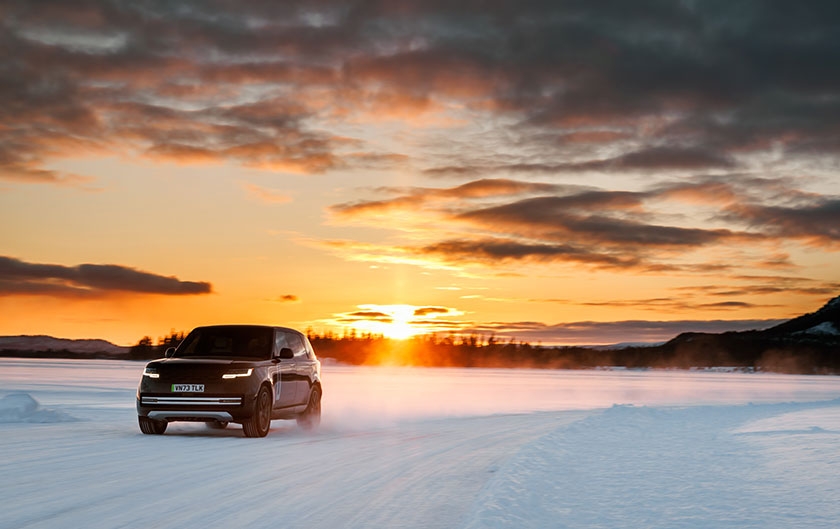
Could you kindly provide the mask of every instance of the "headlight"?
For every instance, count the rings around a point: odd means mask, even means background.
[[[241,377],[247,377],[251,375],[253,371],[252,367],[247,369],[238,369],[232,370],[222,375],[222,379],[233,379]]]
[[[150,367],[146,367],[143,373],[143,376],[145,376],[156,379],[160,377],[160,375],[157,369],[155,368]]]

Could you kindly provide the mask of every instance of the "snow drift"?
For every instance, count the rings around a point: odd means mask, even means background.
[[[41,408],[37,400],[27,393],[12,393],[0,398],[0,423],[14,423],[18,422],[31,423],[46,423],[69,422],[78,420],[65,412]]]

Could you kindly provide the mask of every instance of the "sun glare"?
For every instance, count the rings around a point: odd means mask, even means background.
[[[367,332],[393,339],[402,340],[428,332],[427,328],[419,324],[417,314],[418,307],[404,304],[394,305],[365,304],[357,307],[361,310],[350,315],[356,318],[351,326],[359,332],[367,333]]]
[[[411,337],[418,333],[416,326],[411,323],[414,318],[415,312],[415,308],[412,306],[393,306],[394,310],[391,314],[393,319],[390,323],[384,325],[383,333],[386,337],[394,339],[406,339]]]

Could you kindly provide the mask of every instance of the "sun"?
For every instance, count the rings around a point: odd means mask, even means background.
[[[384,336],[391,339],[402,340],[408,339],[418,334],[409,324],[390,324],[384,331]]]
[[[392,313],[392,321],[389,323],[383,323],[383,334],[388,338],[402,340],[410,338],[418,334],[418,330],[416,326],[412,324],[414,317],[414,307],[408,306],[396,306],[396,310]]]
[[[397,340],[405,340],[422,333],[426,330],[417,324],[416,307],[412,305],[399,304],[391,305],[367,304],[357,306],[361,310],[353,315],[361,317],[351,325],[358,331],[367,332]]]
[[[330,321],[337,326],[356,333],[369,334],[395,340],[404,340],[437,332],[443,332],[457,330],[459,323],[451,318],[463,315],[462,311],[454,308],[436,305],[430,305],[420,306],[408,304],[358,304],[355,311],[335,314],[333,320],[323,320]]]

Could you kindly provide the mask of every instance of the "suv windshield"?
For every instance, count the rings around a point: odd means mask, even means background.
[[[174,357],[244,357],[266,359],[271,357],[273,338],[273,329],[267,327],[245,326],[220,326],[212,327],[197,328],[189,334],[176,350]]]

